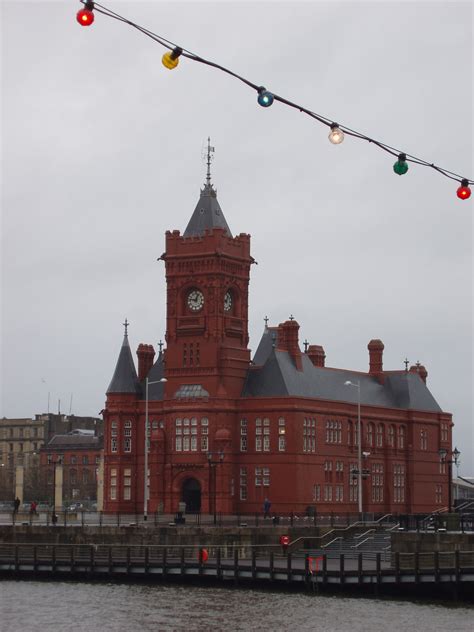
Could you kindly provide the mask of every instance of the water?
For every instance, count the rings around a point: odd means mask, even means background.
[[[109,632],[181,632],[234,632],[256,630],[274,631],[369,632],[412,630],[419,632],[445,632],[450,629],[459,632],[474,632],[474,607],[420,603],[405,601],[370,599],[242,589],[164,585],[123,584],[33,581],[0,581],[0,632]]]

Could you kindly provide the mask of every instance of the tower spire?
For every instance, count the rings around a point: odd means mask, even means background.
[[[207,187],[211,187],[211,172],[210,167],[212,159],[211,153],[215,153],[215,149],[214,147],[210,145],[210,137],[208,137],[207,154],[207,164],[206,185]]]

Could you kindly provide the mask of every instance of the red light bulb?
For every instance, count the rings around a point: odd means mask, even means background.
[[[76,18],[78,23],[83,26],[87,26],[91,25],[94,21],[94,15],[92,11],[87,9],[82,9],[77,12]]]
[[[464,178],[461,182],[461,186],[457,189],[457,197],[463,200],[468,199],[471,195],[471,191],[468,185],[468,180]]]

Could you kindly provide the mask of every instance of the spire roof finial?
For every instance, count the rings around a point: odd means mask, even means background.
[[[214,147],[210,145],[210,137],[208,137],[207,154],[207,164],[206,185],[207,187],[211,187],[211,174],[210,167],[212,159],[211,153],[215,153],[215,149]]]
[[[128,329],[129,323],[126,317],[125,319],[125,323],[124,321],[123,325],[125,329],[125,331],[124,333],[125,337],[128,337]]]

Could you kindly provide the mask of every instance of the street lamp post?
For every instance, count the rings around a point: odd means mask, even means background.
[[[209,468],[209,502],[212,496],[213,525],[217,525],[217,518],[216,497],[217,493],[216,484],[216,469],[218,465],[222,464],[224,457],[224,452],[220,451],[218,454],[218,459],[213,461],[212,457],[212,453],[208,451],[207,456]]]
[[[166,378],[162,378],[159,380],[153,381],[149,381],[148,377],[146,377],[145,382],[145,418],[144,441],[144,497],[143,520],[147,522],[148,514],[148,439],[149,417],[149,386],[155,384],[168,382]]]
[[[360,381],[354,382],[349,380],[344,383],[346,387],[347,386],[351,386],[357,388],[358,392],[358,419],[357,424],[358,446],[358,508],[359,514],[362,514],[363,507],[362,498],[362,469],[361,432],[361,416],[360,385]]]
[[[453,463],[458,467],[460,453],[456,446],[451,453],[445,448],[440,448],[438,452],[441,462],[447,463],[448,469],[448,513],[451,513],[452,507],[452,467]],[[451,458],[447,460],[448,454]]]

